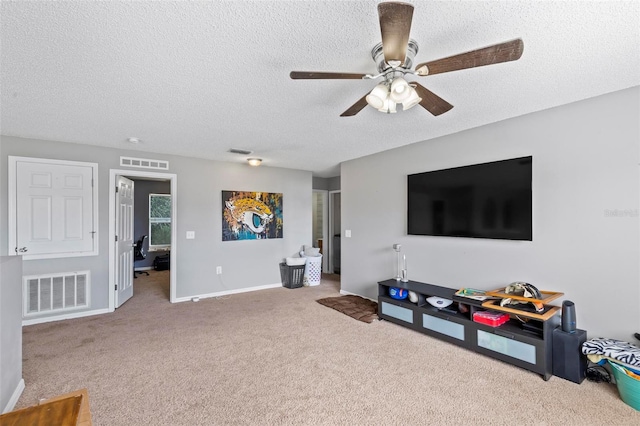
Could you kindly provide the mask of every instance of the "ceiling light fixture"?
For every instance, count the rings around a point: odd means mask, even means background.
[[[408,110],[422,101],[414,88],[402,77],[388,78],[388,80],[376,86],[366,97],[367,103],[372,107],[383,113],[396,113],[396,108],[397,104],[401,103],[404,110]]]
[[[400,77],[396,77],[393,81],[390,88],[390,99],[397,103],[401,103],[407,99],[410,95],[410,87],[404,78]]]
[[[414,87],[409,86],[410,91],[409,89],[410,94],[407,98],[407,99],[402,102],[403,108],[404,112],[405,111],[420,103],[422,100],[417,93]]]
[[[250,165],[256,167],[260,165],[262,161],[262,159],[258,158],[248,158],[247,160],[249,164]]]
[[[378,111],[385,113],[396,113],[396,103],[389,98],[391,97],[388,97],[384,100],[383,107],[378,109]]]
[[[374,89],[366,96],[366,100],[368,104],[374,108],[379,109],[383,108],[385,100],[387,100],[389,95],[389,89],[387,83],[381,83],[374,87]]]

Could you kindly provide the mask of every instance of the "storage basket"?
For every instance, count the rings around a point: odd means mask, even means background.
[[[281,278],[283,287],[290,288],[290,289],[302,287],[304,283],[304,277],[305,265],[288,266],[286,263],[282,262],[280,265]]]
[[[296,266],[305,265],[306,261],[306,258],[300,257],[288,257],[286,258],[285,259],[285,263],[289,266]]]
[[[640,412],[640,380],[630,376],[626,372],[626,368],[614,362],[609,362],[611,366],[617,385],[618,390],[622,400],[627,404]]]
[[[306,257],[305,271],[304,276],[307,286],[315,286],[319,285],[321,281],[322,265],[322,255],[315,257]]]

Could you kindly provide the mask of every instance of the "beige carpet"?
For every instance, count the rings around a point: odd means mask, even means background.
[[[87,387],[95,425],[274,425],[297,424],[357,425],[480,424],[523,425],[640,425],[640,413],[622,402],[613,384],[584,382],[578,385],[553,376],[547,383],[536,374],[384,321],[366,324],[318,304],[315,299],[339,295],[336,281],[324,280],[320,286],[295,289],[279,288],[178,304],[168,303],[167,270],[136,279],[135,296],[115,313],[24,328],[24,378],[27,386],[16,408],[37,403],[39,399]]]

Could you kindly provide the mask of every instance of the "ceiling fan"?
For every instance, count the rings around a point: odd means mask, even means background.
[[[418,64],[412,71],[413,60],[418,51],[418,43],[409,37],[414,7],[410,4],[399,2],[383,2],[378,5],[378,10],[382,39],[371,51],[372,59],[376,62],[378,71],[377,75],[354,73],[291,71],[290,79],[384,79],[381,83],[340,115],[344,117],[357,115],[367,104],[385,113],[396,113],[396,104],[403,104],[403,111],[419,104],[433,115],[437,116],[450,110],[453,106],[446,101],[416,82],[407,82],[404,77],[408,75],[426,76],[470,68],[517,60],[521,57],[524,46],[522,39],[517,39],[440,59]]]

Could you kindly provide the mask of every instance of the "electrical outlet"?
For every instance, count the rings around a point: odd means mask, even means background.
[[[216,269],[216,274],[218,275],[222,274],[222,268],[221,266],[217,266]]]

